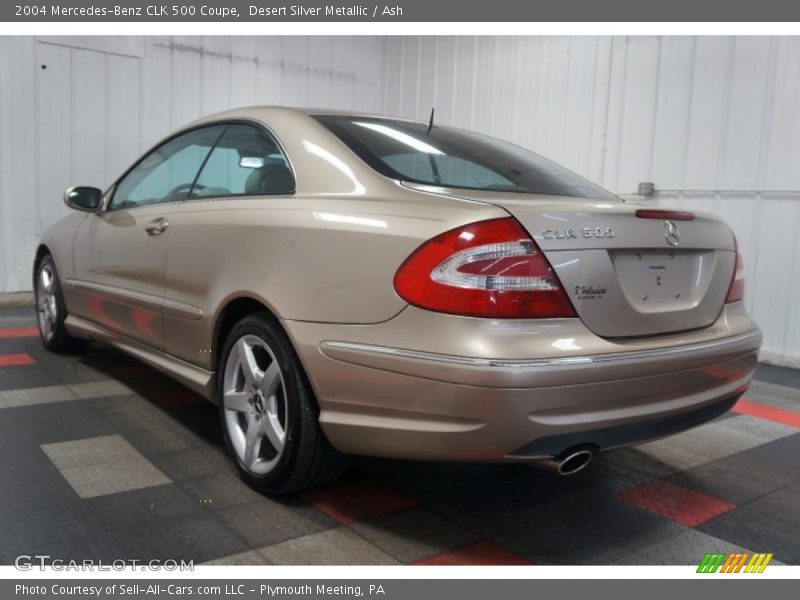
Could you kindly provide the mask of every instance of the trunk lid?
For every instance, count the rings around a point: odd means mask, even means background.
[[[726,224],[712,215],[694,212],[695,220],[687,221],[636,217],[636,210],[648,207],[628,202],[607,202],[574,198],[462,190],[423,189],[468,200],[490,203],[504,208],[522,224],[549,260],[584,324],[601,337],[627,337],[663,334],[706,327],[714,322],[722,309],[735,267],[735,246],[733,234]]]

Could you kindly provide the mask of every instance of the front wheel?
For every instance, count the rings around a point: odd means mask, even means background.
[[[346,469],[346,459],[330,445],[319,426],[316,400],[300,364],[286,335],[274,319],[265,313],[246,317],[238,322],[228,336],[221,354],[218,391],[220,415],[226,443],[242,479],[256,489],[271,494],[285,494],[321,485],[338,477]]]
[[[35,276],[35,302],[37,314],[37,322],[42,342],[47,349],[54,352],[65,352],[79,350],[85,346],[86,342],[73,337],[68,333],[64,324],[67,312],[55,263],[51,255],[47,254],[38,263]]]

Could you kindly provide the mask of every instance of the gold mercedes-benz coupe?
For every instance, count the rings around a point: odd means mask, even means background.
[[[107,342],[172,375],[218,404],[226,442],[244,480],[274,495],[320,485],[342,472],[347,454],[444,461],[530,461],[564,474],[578,472],[596,452],[662,437],[705,422],[729,409],[748,387],[762,335],[743,307],[743,268],[730,227],[709,214],[667,210],[626,202],[559,166],[517,146],[475,133],[425,122],[322,110],[252,107],[213,115],[174,133],[145,154],[108,189],[70,187],[63,200],[74,210],[45,233],[33,263],[36,304],[42,340],[49,350],[64,351],[91,339]]]

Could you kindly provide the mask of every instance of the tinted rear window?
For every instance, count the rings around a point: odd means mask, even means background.
[[[435,126],[429,132],[426,124],[391,119],[329,115],[317,115],[313,117],[338,137],[365,162],[382,174],[393,179],[436,186],[494,191],[555,195],[610,200],[616,199],[612,194],[566,169],[534,153],[509,143],[476,133],[452,128]]]

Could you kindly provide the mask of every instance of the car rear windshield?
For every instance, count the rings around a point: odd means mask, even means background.
[[[314,115],[315,119],[331,131],[363,160],[380,173],[393,179],[422,184],[453,188],[554,195],[609,200],[616,199],[612,194],[564,168],[534,153],[512,144],[473,132],[434,125],[429,132],[426,124],[394,119],[333,115]]]

